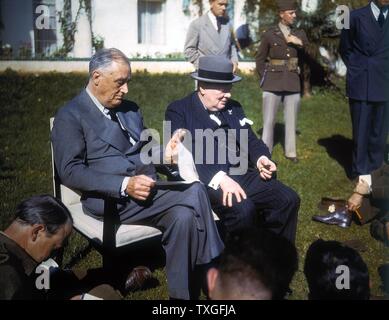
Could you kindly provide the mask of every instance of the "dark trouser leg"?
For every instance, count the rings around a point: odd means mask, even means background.
[[[352,176],[354,177],[365,174],[369,174],[368,155],[368,138],[369,132],[370,114],[370,110],[371,111],[366,102],[353,100],[350,99],[350,111],[352,122],[353,147],[352,164]]]
[[[135,224],[139,223],[159,228],[163,233],[163,239],[162,243],[166,252],[166,267],[168,279],[169,294],[172,298],[181,299],[188,299],[194,297],[190,285],[190,280],[195,266],[208,264],[215,258],[219,256],[224,247],[217,230],[211,211],[209,200],[204,186],[197,183],[178,190],[162,191],[159,189],[153,201],[143,208],[134,208],[130,206],[127,210],[122,210],[121,215],[129,217],[126,220],[122,219],[122,223]]]
[[[383,163],[386,138],[385,134],[386,132],[385,116],[387,107],[385,102],[379,103],[374,103],[354,100],[350,99],[350,111],[352,120],[353,132],[353,154],[352,175],[355,176],[370,174],[374,170],[379,168]]]
[[[383,163],[384,159],[384,155],[387,136],[387,121],[388,103],[372,103],[371,130],[368,139],[368,153],[370,166],[369,173],[381,167]]]
[[[222,200],[222,193],[221,189],[218,190],[208,189],[208,193],[211,201],[212,207],[215,212],[221,220],[223,227],[226,232],[231,232],[240,228],[254,225],[257,210],[253,201],[249,198],[238,203],[234,196],[233,201],[233,207],[228,207],[223,205]]]
[[[254,175],[252,172],[250,179],[247,180],[243,188],[245,189],[248,196],[255,204],[258,209],[262,212],[264,227],[288,239],[293,243],[295,242],[298,212],[300,204],[300,200],[299,197],[295,191],[276,180],[266,181],[261,180],[259,174],[255,173]]]
[[[208,191],[214,211],[219,215],[227,232],[230,232],[244,226],[252,226],[257,216],[262,213],[262,220],[265,227],[285,237],[294,243],[295,239],[297,223],[297,217],[300,201],[297,193],[277,180],[273,180],[265,182],[261,179],[257,171],[249,171],[245,176],[230,176],[239,183],[246,193],[248,198],[239,204],[235,201],[232,208],[224,207],[222,203],[222,192],[220,189],[216,191],[209,189]]]
[[[189,284],[194,270],[199,243],[197,225],[195,220],[194,211],[190,208],[182,206],[175,206],[154,218],[152,220],[156,227],[163,230],[162,244],[166,253],[166,268],[169,292],[170,298],[181,299],[192,299]]]

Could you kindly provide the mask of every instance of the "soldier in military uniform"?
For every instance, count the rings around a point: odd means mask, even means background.
[[[294,162],[298,162],[296,147],[296,130],[297,114],[301,97],[301,86],[300,75],[301,55],[308,42],[308,40],[304,31],[293,28],[296,17],[297,5],[295,1],[289,0],[279,0],[277,3],[279,10],[280,22],[275,26],[270,28],[263,33],[261,41],[256,58],[256,66],[258,74],[260,78],[260,85],[263,90],[263,132],[262,139],[272,152],[273,147],[274,125],[279,104],[283,102],[284,108],[285,130],[285,157]]]
[[[38,265],[49,257],[53,251],[62,247],[63,243],[70,234],[72,229],[72,219],[69,212],[64,205],[54,198],[48,195],[33,197],[22,202],[17,208],[15,219],[11,224],[4,232],[0,232],[0,299],[12,300],[17,299],[40,299],[44,298],[44,290],[38,290],[35,284],[36,275],[35,270]]]
[[[79,278],[82,273],[76,274],[57,269],[55,274],[49,273],[49,283],[44,284],[38,277],[44,273],[40,272],[36,273],[37,266],[52,255],[54,251],[61,248],[71,232],[73,223],[70,213],[61,202],[49,195],[41,196],[35,196],[23,201],[17,208],[15,219],[5,231],[0,233],[0,300],[37,300],[67,298],[83,299],[82,292],[89,292],[89,298],[101,297],[107,299],[118,299],[122,297],[110,286],[105,284],[89,287],[83,284],[83,279]],[[82,291],[80,290],[88,287],[88,290]],[[36,283],[40,284],[39,288]]]

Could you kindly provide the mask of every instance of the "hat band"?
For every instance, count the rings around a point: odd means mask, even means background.
[[[202,78],[205,78],[215,80],[223,80],[228,81],[233,79],[233,75],[232,73],[228,73],[220,72],[210,71],[199,69],[198,72],[198,76]]]

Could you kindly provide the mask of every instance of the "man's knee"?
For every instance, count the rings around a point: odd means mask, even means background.
[[[194,214],[195,214],[192,209],[184,206],[179,206],[173,209],[171,213],[171,219],[173,220],[175,225],[178,226],[187,228],[192,226],[195,222],[194,221]]]
[[[198,182],[194,182],[188,189],[188,193],[192,193],[197,195],[203,193],[207,194],[207,191],[204,185]]]
[[[300,206],[301,199],[300,198],[298,194],[293,189],[289,189],[291,190],[290,200],[290,204],[297,208]]]
[[[299,208],[300,204],[300,198],[298,194],[294,190],[289,187],[285,186],[283,186],[283,192],[281,192],[278,201],[282,206],[282,207],[289,208]]]
[[[234,229],[246,226],[250,226],[254,223],[257,210],[254,203],[248,198],[243,200],[239,203],[235,201],[233,203],[233,207],[229,209],[225,217],[225,221],[229,229]]]
[[[241,216],[251,216],[255,215],[257,209],[253,201],[252,201],[248,198],[246,199],[242,199],[242,200],[239,204],[236,200],[233,204],[233,208],[236,210],[238,215]]]

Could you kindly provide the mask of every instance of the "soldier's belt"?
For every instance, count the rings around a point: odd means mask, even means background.
[[[298,68],[298,58],[291,58],[286,60],[280,59],[270,59],[270,65],[273,66],[287,66],[289,72],[290,71],[296,71]]]

